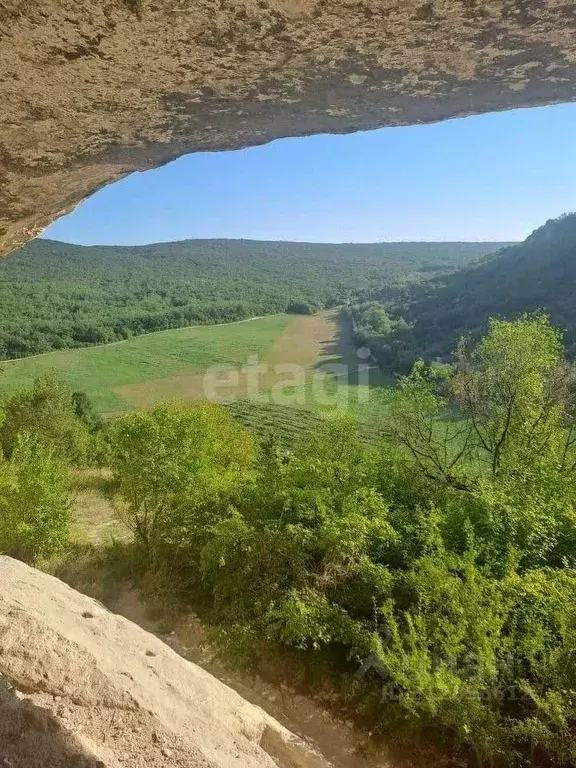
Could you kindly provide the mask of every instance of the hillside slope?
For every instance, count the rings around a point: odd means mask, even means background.
[[[0,557],[0,763],[17,768],[119,768],[120,764],[138,768],[279,768],[327,768],[327,762],[261,709],[253,705],[198,666],[188,662],[154,636],[55,579],[7,557]]]
[[[492,316],[514,317],[521,313],[540,310],[550,315],[552,322],[566,331],[567,354],[573,358],[576,350],[576,214],[569,214],[548,222],[533,232],[523,243],[506,248],[475,266],[409,289],[395,305],[394,314],[414,324],[413,331],[405,341],[415,355],[422,355],[427,358],[449,356],[460,336],[470,333],[478,337],[485,329],[488,318]]]
[[[137,247],[85,247],[38,239],[0,262],[0,359],[28,356],[58,349],[107,343],[142,333],[192,325],[234,321],[249,317],[293,311],[304,312],[334,306],[351,297],[376,288],[399,286],[407,281],[461,267],[497,249],[502,243],[417,243],[347,244],[339,245],[237,240],[202,240],[155,244]]]

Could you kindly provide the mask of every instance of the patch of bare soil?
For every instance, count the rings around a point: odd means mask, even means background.
[[[205,398],[204,387],[204,374],[199,372],[194,374],[182,374],[175,376],[153,379],[135,384],[121,386],[114,389],[114,393],[133,406],[139,409],[146,409],[158,402],[174,399],[201,399]]]

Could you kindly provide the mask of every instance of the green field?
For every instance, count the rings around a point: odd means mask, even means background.
[[[323,420],[323,416],[308,409],[297,408],[275,404],[258,403],[245,399],[240,399],[233,402],[228,406],[234,419],[254,433],[258,438],[263,440],[272,436],[281,446],[290,448],[310,431],[321,424]]]
[[[35,377],[53,370],[68,381],[73,390],[85,390],[93,400],[96,408],[102,413],[119,412],[132,406],[115,392],[115,388],[178,375],[202,373],[207,367],[218,364],[243,365],[250,355],[262,356],[289,324],[290,316],[278,315],[237,324],[179,329],[156,333],[109,345],[62,351],[19,360],[2,362],[0,366],[0,393],[10,393],[30,386]]]
[[[337,410],[341,412],[343,408],[314,411],[308,408],[300,408],[268,403],[259,403],[244,399],[240,399],[233,402],[228,406],[234,419],[254,433],[260,440],[273,436],[279,445],[290,449],[311,431],[319,427],[326,418]],[[380,392],[374,391],[374,396],[370,402],[370,409],[355,408],[353,401],[350,410],[357,415],[367,443],[375,444],[379,438],[381,424],[386,415],[388,398],[390,390],[384,390]]]
[[[253,397],[246,396],[244,376],[239,372],[240,387],[224,393],[234,418],[262,438],[272,434],[282,444],[289,447],[330,413],[346,410],[357,414],[369,439],[374,439],[386,410],[393,382],[377,371],[370,371],[370,384],[358,380],[353,371],[358,362],[350,330],[337,311],[310,316],[276,315],[228,325],[188,328],[155,333],[108,345],[63,351],[0,363],[0,396],[29,387],[36,376],[54,371],[64,378],[74,390],[86,390],[99,413],[111,415],[135,408],[146,408],[158,401],[172,399],[195,399],[204,397],[204,373],[212,365],[231,365],[237,372],[254,356],[268,365],[269,372],[261,377],[259,393]],[[299,366],[304,382],[292,386],[274,372],[274,366],[282,367],[286,364]],[[323,365],[347,364],[352,374],[347,378],[336,377],[324,372]]]

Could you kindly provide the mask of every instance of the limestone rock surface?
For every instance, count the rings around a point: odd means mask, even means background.
[[[261,709],[253,705],[204,670],[182,658],[159,639],[50,576],[7,557],[0,557],[0,765],[18,768],[222,768],[328,768],[323,758]]]

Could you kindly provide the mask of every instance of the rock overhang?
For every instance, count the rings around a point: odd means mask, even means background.
[[[0,254],[23,244],[99,188],[130,173],[156,167],[189,152],[242,148],[282,137],[345,132],[436,121],[481,112],[570,101],[576,98],[576,4],[562,0],[81,0],[1,0],[0,15]]]

